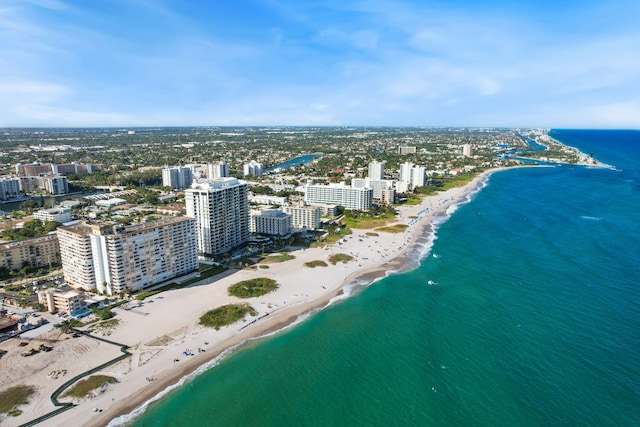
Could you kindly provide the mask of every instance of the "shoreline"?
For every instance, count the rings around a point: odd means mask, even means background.
[[[119,383],[109,385],[93,398],[81,400],[77,406],[46,421],[42,425],[80,424],[85,425],[123,425],[140,416],[151,402],[157,401],[201,373],[216,365],[243,345],[286,330],[337,301],[351,297],[352,289],[363,288],[391,274],[399,274],[415,269],[434,244],[438,227],[450,217],[460,205],[468,203],[487,183],[493,173],[519,167],[492,168],[477,175],[467,184],[430,196],[424,196],[418,205],[400,207],[394,223],[410,223],[406,230],[395,234],[376,231],[378,237],[366,237],[365,233],[373,229],[353,229],[353,234],[345,237],[345,243],[310,249],[296,248],[291,252],[295,259],[278,264],[269,264],[269,269],[232,269],[222,275],[202,280],[185,288],[161,293],[128,310],[116,309],[118,326],[108,334],[108,339],[128,345],[132,356],[99,372],[115,377]],[[41,368],[26,367],[24,375],[36,387],[38,400],[23,407],[23,416],[1,419],[9,425],[22,424],[54,409],[48,399],[51,391],[67,379],[85,370],[87,366],[98,366],[105,348],[89,342],[94,347],[79,358],[77,349],[57,347],[55,358],[60,358]],[[259,313],[250,324],[237,323],[215,330],[198,326],[197,319],[205,311],[230,302],[249,302]],[[228,296],[226,289],[229,284],[261,276],[270,276],[280,283],[279,289],[261,297],[242,300]],[[303,265],[306,261],[319,260],[336,253],[349,253],[355,257],[349,263],[319,267],[322,274]],[[46,376],[46,370],[66,368],[68,364],[69,375],[56,383]],[[202,347],[206,350],[189,357],[181,355],[183,350]],[[91,408],[100,408],[103,412],[94,412]],[[78,341],[64,340],[67,344]]]
[[[143,392],[136,394],[135,398],[113,406],[103,413],[92,419],[90,425],[99,425],[118,426],[125,425],[142,415],[150,404],[161,399],[193,378],[220,363],[237,349],[251,341],[263,339],[292,327],[303,321],[309,316],[329,306],[338,297],[350,298],[352,294],[345,295],[344,288],[352,284],[364,288],[392,274],[401,274],[417,268],[420,262],[432,247],[437,226],[446,221],[451,216],[445,212],[452,206],[466,203],[485,186],[488,179],[493,173],[516,168],[506,167],[487,170],[462,187],[451,189],[461,191],[459,197],[447,199],[448,203],[443,203],[440,209],[433,211],[427,216],[428,222],[423,224],[424,217],[414,224],[416,228],[410,232],[410,228],[399,234],[410,234],[410,241],[401,252],[381,265],[354,271],[343,280],[337,291],[325,295],[301,306],[292,306],[284,309],[261,324],[259,328],[245,328],[245,333],[237,335],[233,339],[217,344],[213,353],[202,361],[195,359],[156,383],[155,387],[146,388]],[[426,252],[421,252],[416,260],[411,260],[409,254],[425,247],[417,241],[421,239],[428,239],[428,248]],[[421,203],[414,206],[421,206],[428,197],[437,198],[448,192],[444,192],[433,196],[426,196]],[[371,229],[354,229],[363,232]],[[438,218],[445,219],[434,224]]]

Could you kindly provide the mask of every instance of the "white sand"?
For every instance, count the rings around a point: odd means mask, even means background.
[[[304,314],[324,306],[346,286],[359,278],[369,281],[406,264],[406,254],[434,221],[435,217],[444,213],[448,207],[464,200],[493,171],[483,173],[466,186],[424,198],[419,205],[401,207],[397,223],[410,225],[405,232],[395,234],[376,231],[380,236],[359,238],[370,230],[354,230],[343,244],[333,244],[324,248],[300,249],[291,252],[295,259],[281,263],[271,263],[267,269],[229,271],[222,277],[210,278],[186,288],[164,292],[147,299],[131,310],[114,309],[119,323],[107,339],[129,345],[132,356],[100,373],[116,377],[119,382],[108,386],[99,396],[79,402],[77,406],[42,423],[41,425],[105,425],[118,416],[129,413],[224,351],[247,340],[282,328]],[[9,354],[0,360],[0,390],[19,384],[34,385],[38,392],[24,408],[21,416],[1,419],[2,426],[19,425],[54,409],[49,397],[53,390],[74,375],[120,354],[118,348],[83,337],[64,341],[65,345],[57,345],[53,352],[26,358],[21,358],[17,349],[11,348]],[[198,319],[204,312],[222,305],[246,301],[258,312],[257,316],[217,330],[197,326]],[[257,277],[267,277],[276,280],[280,286],[277,290],[261,297],[245,300],[227,295],[227,287],[236,282]],[[354,260],[336,265],[328,264],[329,255],[336,253],[353,254]],[[67,375],[54,381],[46,375],[58,369],[67,369]],[[306,268],[303,263],[316,260],[327,261],[328,267]],[[0,349],[7,350],[13,344],[2,343]],[[182,355],[188,348],[194,356]],[[10,365],[19,367],[6,374]],[[95,413],[92,408],[101,408],[103,412]],[[199,346],[206,351],[199,353]]]

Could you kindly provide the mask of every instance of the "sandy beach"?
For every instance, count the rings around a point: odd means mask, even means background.
[[[482,173],[467,185],[423,198],[419,205],[401,207],[395,223],[409,225],[404,232],[396,233],[356,229],[341,242],[318,248],[289,248],[294,259],[280,263],[270,263],[268,269],[235,269],[184,288],[161,293],[141,301],[131,302],[114,310],[117,323],[112,328],[96,330],[94,334],[128,346],[131,356],[98,373],[116,377],[118,382],[107,386],[94,397],[75,402],[76,406],[46,421],[40,425],[84,425],[89,426],[120,425],[152,399],[216,363],[235,347],[247,341],[280,330],[329,304],[332,300],[348,297],[353,284],[367,284],[394,271],[401,271],[415,266],[419,257],[431,244],[434,228],[447,217],[451,207],[467,200],[484,185],[490,174],[503,169],[494,169]],[[31,385],[38,391],[28,405],[20,407],[22,414],[16,417],[4,417],[0,423],[7,426],[20,425],[55,409],[50,399],[51,393],[68,379],[121,354],[119,348],[87,337],[60,337],[60,332],[55,330],[32,340],[34,345],[40,342],[55,342],[55,351],[27,358],[20,357],[16,339],[0,344],[0,348],[8,352],[0,361],[3,373],[0,383],[1,390],[20,384]],[[197,325],[199,317],[207,311],[225,304],[247,302],[259,313],[255,316],[217,330]],[[268,277],[277,281],[280,288],[264,296],[244,300],[227,295],[227,287],[234,283],[256,277]],[[328,262],[330,255],[339,253],[352,255],[353,261],[333,265]],[[306,268],[305,263],[319,260],[327,262],[327,267]]]

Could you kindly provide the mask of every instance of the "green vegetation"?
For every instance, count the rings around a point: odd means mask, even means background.
[[[421,200],[419,197],[409,197],[404,204],[407,205],[416,205],[420,204]],[[424,187],[418,187],[421,188],[426,188]]]
[[[376,228],[376,231],[391,233],[400,233],[404,231],[408,226],[409,225],[403,224],[395,224],[395,225]]]
[[[254,278],[256,279],[247,280],[239,282],[233,285],[229,286],[228,291],[229,295],[230,295],[242,298],[247,298],[261,296],[278,288],[278,284],[273,279],[265,278]]]
[[[217,330],[221,327],[231,324],[239,320],[244,318],[246,314],[253,316],[257,315],[257,312],[250,305],[246,304],[231,304],[222,306],[208,312],[201,316],[199,320],[199,324],[205,326],[214,328]]]
[[[23,412],[17,408],[17,407],[28,403],[29,399],[35,392],[35,388],[33,386],[19,385],[10,388],[1,392],[0,393],[0,414],[4,413],[10,416],[18,416]]]
[[[345,226],[346,227],[341,227],[328,230],[329,235],[319,242],[315,242],[310,245],[310,248],[321,247],[327,244],[331,244],[335,243],[343,238],[348,235],[352,234],[351,230]]]
[[[107,384],[112,384],[118,381],[113,377],[102,375],[95,375],[87,378],[87,379],[80,381],[62,395],[61,397],[83,398],[90,394],[94,390],[99,388]]]
[[[374,232],[367,232],[364,234],[371,237],[375,237],[379,236],[379,234]]]
[[[113,313],[109,307],[100,308],[96,307],[92,307],[91,310],[93,314],[97,316],[100,320],[106,320],[110,319],[113,315]]]
[[[55,230],[61,223],[54,221],[43,221],[36,219],[32,220],[26,221],[21,229],[5,229],[0,232],[0,238],[4,240],[21,240],[36,237],[43,236]]]
[[[372,207],[369,211],[345,210],[344,215],[343,223],[350,228],[363,229],[383,226],[394,219],[395,215],[395,211],[392,206],[382,205]]]
[[[262,269],[268,269],[270,268],[269,265],[259,265],[259,268]]]
[[[418,187],[414,190],[417,194],[424,195],[430,195],[438,193],[440,191],[446,191],[450,189],[463,186],[472,181],[477,175],[478,171],[473,172],[466,172],[460,173],[454,176],[449,176],[436,178],[432,178],[427,186]]]
[[[304,263],[305,266],[310,268],[321,267],[327,267],[328,265],[325,261],[319,260],[314,260],[316,261],[312,261]]]
[[[347,254],[343,254],[339,253],[340,254],[334,254],[329,257],[329,262],[334,265],[340,262],[345,263],[350,262],[353,258],[353,257]]]
[[[259,262],[264,264],[275,263],[279,263],[291,260],[295,258],[296,257],[292,255],[285,252],[281,252],[281,253],[264,257],[264,258]]]

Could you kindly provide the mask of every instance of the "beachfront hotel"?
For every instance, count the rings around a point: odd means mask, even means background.
[[[346,209],[355,210],[370,210],[372,203],[373,190],[369,188],[354,188],[347,186],[343,182],[339,184],[319,185],[307,185],[305,188],[305,202],[310,203],[329,204],[342,206]]]
[[[249,234],[248,184],[235,178],[226,177],[215,180],[203,181],[195,184],[185,191],[186,215],[195,219],[198,253],[206,257],[222,255],[247,242]]]
[[[176,277],[182,276],[197,270],[198,265],[195,236],[195,222],[192,218],[178,217],[167,217],[156,221],[128,226],[102,226],[81,224],[58,228],[57,232],[59,243],[65,282],[73,287],[112,295],[124,292],[135,292]]]

